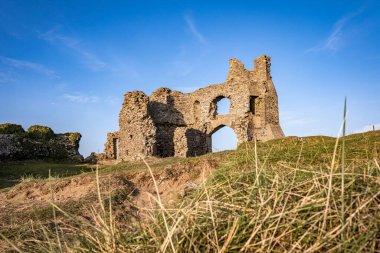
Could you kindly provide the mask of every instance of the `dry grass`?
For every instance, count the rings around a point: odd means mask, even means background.
[[[98,204],[90,208],[91,217],[87,219],[79,218],[78,214],[70,214],[63,210],[53,202],[54,210],[64,215],[65,219],[53,219],[50,223],[44,224],[31,223],[31,233],[19,240],[8,241],[8,249],[32,252],[380,252],[380,169],[378,155],[378,147],[380,143],[380,131],[363,134],[347,136],[343,151],[341,141],[326,137],[311,137],[300,140],[296,138],[288,138],[262,143],[251,143],[241,146],[237,151],[228,153],[215,172],[193,191],[169,207],[161,201],[156,174],[147,166],[156,190],[151,196],[151,205],[139,208],[139,212],[145,214],[143,219],[136,219],[127,215],[120,221],[115,213],[120,206],[115,206],[114,196],[110,190],[105,194],[98,188]],[[134,199],[131,194],[125,194],[122,202],[133,206]],[[345,164],[341,163],[345,156]]]

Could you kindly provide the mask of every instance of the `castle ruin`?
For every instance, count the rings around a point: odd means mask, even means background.
[[[211,135],[224,126],[230,126],[236,133],[238,144],[255,139],[261,141],[285,137],[279,123],[278,97],[270,73],[270,57],[264,55],[254,59],[254,70],[245,69],[243,63],[235,59],[230,59],[230,67],[227,79],[224,83],[211,85],[186,94],[166,88],[159,88],[149,96],[140,91],[126,92],[119,116],[119,131],[107,134],[107,141],[105,145],[105,159],[132,160],[147,156],[168,157],[172,156],[187,157],[202,155],[212,151]],[[217,103],[224,98],[228,98],[230,102],[230,110],[229,114],[218,115],[217,110]]]

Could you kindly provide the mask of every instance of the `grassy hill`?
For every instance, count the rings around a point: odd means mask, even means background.
[[[23,180],[15,186],[0,190],[0,231],[2,238],[0,248],[32,252],[231,252],[380,252],[380,170],[379,161],[380,131],[346,136],[344,150],[340,139],[320,136],[300,138],[290,137],[259,143],[244,143],[235,151],[222,152],[189,159],[172,158],[150,159],[145,162],[125,162],[114,165],[101,165],[97,171],[89,166],[79,167],[34,162],[30,165],[33,173],[28,172],[28,165],[12,164],[1,164],[0,181],[10,180],[2,170],[12,171],[12,182],[23,176]],[[52,177],[47,175],[50,167]]]

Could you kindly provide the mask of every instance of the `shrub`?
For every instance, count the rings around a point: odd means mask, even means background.
[[[44,126],[36,125],[34,125],[28,128],[28,136],[33,139],[44,140],[48,140],[54,137],[54,133],[52,129],[48,127]]]
[[[21,125],[14,124],[10,123],[3,123],[5,124],[0,124],[0,134],[21,134],[25,133],[25,131]]]

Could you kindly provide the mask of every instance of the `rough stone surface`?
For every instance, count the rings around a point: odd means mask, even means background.
[[[98,156],[95,152],[91,152],[91,154],[89,156],[84,159],[84,163],[92,164],[96,164],[98,160]]]
[[[157,130],[152,119],[148,111],[149,98],[142,92],[138,91],[134,91],[125,94],[122,108],[119,117],[119,130],[118,151],[118,159],[126,160],[131,159],[137,159],[142,156],[151,156],[155,153],[156,139],[156,134]]]
[[[107,141],[105,145],[104,156],[105,154],[105,159],[117,159],[116,155],[117,155],[115,151],[118,144],[119,136],[119,132],[113,132],[107,134]]]
[[[78,133],[53,134],[48,140],[45,136],[39,138],[36,137],[35,133],[29,135],[29,131],[24,133],[10,134],[0,134],[0,161],[35,159],[46,159],[44,158],[63,160],[67,160],[75,162],[79,162],[84,161],[78,150],[79,148],[79,142],[82,136]]]
[[[230,126],[235,132],[239,143],[256,139],[260,141],[284,137],[283,132],[279,124],[278,97],[270,73],[270,57],[264,55],[254,59],[254,70],[245,69],[243,63],[235,59],[230,59],[230,68],[226,82],[208,86],[187,94],[165,88],[160,88],[153,92],[149,97],[140,91],[126,92],[119,118],[119,131],[107,134],[107,142],[105,146],[105,156],[109,159],[133,160],[140,157],[151,156],[167,157],[172,156],[179,156],[183,157],[196,156],[211,152],[211,135],[224,126]],[[224,98],[228,98],[230,102],[230,114],[217,115],[217,103]]]

